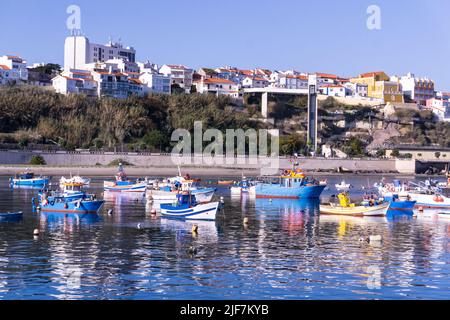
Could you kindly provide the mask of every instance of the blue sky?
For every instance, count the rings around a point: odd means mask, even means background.
[[[136,48],[139,61],[149,59],[157,64],[172,63],[183,64],[196,68],[229,65],[244,68],[265,67],[271,69],[295,69],[307,72],[328,72],[350,77],[363,72],[383,70],[391,75],[412,72],[419,76],[427,76],[435,80],[437,89],[450,90],[450,66],[448,62],[450,43],[450,20],[448,16],[450,1],[446,0],[339,0],[306,1],[302,0],[146,0],[114,1],[94,0],[48,0],[32,1],[2,0],[2,10],[0,25],[0,54],[19,54],[31,62],[50,62],[63,63],[63,42],[69,32],[66,28],[66,9],[71,3],[81,7],[83,32],[92,42],[106,43],[110,36]],[[381,30],[369,30],[366,26],[368,5],[377,4],[381,9]]]

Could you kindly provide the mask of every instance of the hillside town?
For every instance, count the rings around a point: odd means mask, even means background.
[[[333,74],[318,72],[305,72],[294,70],[269,70],[265,68],[245,69],[230,66],[216,67],[202,67],[197,70],[180,64],[167,64],[159,65],[149,61],[141,62],[136,61],[137,52],[133,47],[125,46],[118,42],[111,41],[105,45],[93,43],[87,37],[74,35],[66,38],[64,48],[64,70],[51,70],[50,74],[42,73],[43,64],[28,66],[26,60],[19,56],[4,55],[0,57],[0,85],[17,84],[27,84],[46,87],[62,94],[80,93],[89,96],[124,98],[134,95],[142,96],[148,93],[162,94],[181,93],[192,93],[226,95],[236,99],[242,99],[242,94],[245,89],[256,88],[281,88],[287,90],[307,89],[309,75],[316,75],[320,94],[345,99],[350,103],[354,100],[361,104],[380,105],[389,103],[398,104],[409,103],[421,108],[429,108],[441,121],[450,121],[449,103],[450,93],[435,90],[435,82],[427,77],[420,78],[411,73],[404,75],[389,75],[383,71],[367,72],[351,77],[344,77]]]

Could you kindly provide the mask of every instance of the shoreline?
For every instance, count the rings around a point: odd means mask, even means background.
[[[21,165],[0,165],[0,176],[12,176],[18,172],[28,169],[39,175],[58,176],[80,175],[85,176],[114,176],[117,172],[117,167],[113,166],[43,166]],[[218,178],[225,177],[239,177],[243,175],[249,177],[260,177],[260,169],[243,169],[216,167],[181,167],[182,174],[188,174],[199,177],[214,177]],[[173,166],[169,167],[149,167],[127,166],[126,171],[129,176],[151,176],[155,177],[166,176],[174,176],[178,174],[178,168]],[[428,175],[396,173],[391,172],[381,173],[377,171],[351,172],[344,172],[340,173],[334,172],[321,172],[310,170],[304,170],[308,175],[319,176],[346,176],[350,175],[367,176],[376,175],[406,177],[426,176]],[[434,175],[434,177],[439,177],[439,175]]]

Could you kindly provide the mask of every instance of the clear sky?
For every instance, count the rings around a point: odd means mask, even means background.
[[[193,68],[231,65],[243,68],[296,69],[300,71],[337,73],[342,76],[353,76],[364,72],[382,70],[391,75],[412,72],[421,77],[427,76],[435,80],[437,90],[450,90],[450,67],[449,63],[450,41],[450,0],[322,0],[318,1],[292,0],[117,0],[21,0],[1,0],[0,39],[0,54],[19,54],[30,62],[53,62],[63,64],[63,40],[69,33],[66,27],[67,14],[65,9],[72,3],[81,7],[82,31],[92,42],[107,43],[111,36],[114,41],[121,37],[123,45],[136,47],[138,60],[148,60],[160,64],[184,64]],[[381,30],[368,30],[366,22],[369,16],[365,10],[373,3],[381,8]]]

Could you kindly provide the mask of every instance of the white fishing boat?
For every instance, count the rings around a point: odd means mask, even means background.
[[[146,197],[156,202],[163,203],[170,203],[177,200],[177,196],[180,191],[169,191],[166,189],[161,190],[149,190]],[[215,193],[215,189],[211,188],[207,188],[203,189],[199,189],[189,190],[196,198],[198,202],[202,203],[211,201]]]
[[[213,202],[202,204],[198,204],[194,196],[190,194],[178,194],[177,199],[174,203],[170,204],[161,204],[161,214],[163,217],[176,219],[195,220],[216,220],[216,215],[219,209],[219,202]]]
[[[254,196],[256,195],[256,186],[245,177],[243,177],[241,181],[236,185],[230,187],[230,191],[232,195],[240,195],[244,193]]]
[[[81,184],[84,186],[90,185],[91,179],[89,178],[78,176],[74,176],[70,178],[61,177],[60,181],[60,185],[62,186],[66,184]]]
[[[340,184],[335,184],[335,188],[339,191],[349,191],[351,187],[352,186],[344,181],[346,180],[342,180]]]

